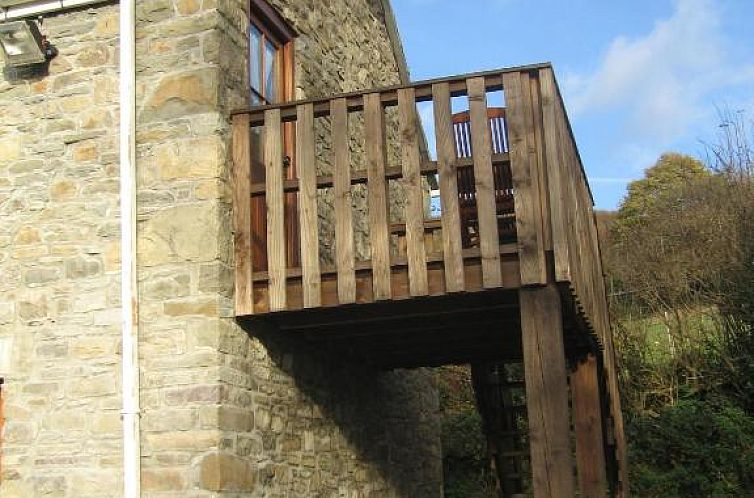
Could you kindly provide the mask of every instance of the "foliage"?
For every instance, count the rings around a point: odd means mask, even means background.
[[[668,193],[682,185],[692,183],[696,180],[709,177],[710,173],[699,160],[689,156],[673,153],[666,153],[661,156],[654,166],[646,170],[644,178],[631,182],[628,187],[628,194],[622,203],[615,229],[622,235],[636,225],[643,225],[648,214],[657,210],[657,202],[666,197]]]
[[[701,401],[681,401],[677,405],[665,407],[657,417],[636,417],[629,421],[627,437],[631,444],[632,469],[631,476],[632,492],[635,496],[645,498],[659,497],[663,498],[717,496],[739,496],[740,492],[754,487],[754,419],[745,415],[741,409],[727,405],[717,406],[713,403]]]
[[[740,122],[719,139],[710,156],[717,159],[705,168],[698,160],[677,154],[665,154],[646,173],[646,177],[633,183],[612,224],[606,247],[606,262],[612,299],[611,306],[616,318],[616,342],[624,359],[627,402],[632,410],[652,410],[677,400],[682,390],[691,393],[713,391],[735,396],[749,412],[754,411],[754,393],[751,388],[751,357],[754,353],[754,289],[754,169],[750,149],[743,139]],[[646,322],[653,321],[664,333],[660,343],[669,354],[663,359],[657,359],[657,332],[647,333]]]
[[[602,214],[601,233],[610,288],[614,333],[630,454],[633,494],[642,497],[711,496],[739,496],[754,486],[754,284],[754,130],[747,128],[743,116],[726,113],[715,143],[707,145],[706,165],[691,157],[674,154],[663,155],[642,180],[631,183],[627,197],[614,217]]]
[[[469,366],[449,366],[438,369],[438,385],[442,418],[442,435],[443,457],[445,477],[445,498],[497,498],[490,477],[486,454],[486,443],[483,435],[481,418],[476,410]]]

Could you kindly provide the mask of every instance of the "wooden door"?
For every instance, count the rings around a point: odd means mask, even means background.
[[[251,106],[266,105],[293,100],[294,96],[294,76],[293,39],[295,33],[275,10],[265,0],[251,0],[249,31],[249,81]],[[264,196],[251,199],[252,240],[253,269],[261,270],[267,269],[266,226],[266,210]],[[285,195],[285,216],[286,220],[287,260],[289,266],[297,266],[299,259],[299,248],[296,193],[290,193]],[[263,127],[251,128],[251,183],[264,182],[265,178],[263,143]],[[286,179],[296,179],[295,142],[295,129],[293,123],[284,123],[283,128],[283,153]]]

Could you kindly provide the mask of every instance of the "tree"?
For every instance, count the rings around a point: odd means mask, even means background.
[[[712,174],[700,161],[690,156],[674,153],[666,153],[661,156],[654,166],[646,170],[644,178],[631,182],[628,187],[628,192],[620,207],[615,228],[619,234],[628,232],[635,225],[639,224],[655,211],[660,202],[675,191],[702,178],[709,178]]]
[[[610,258],[608,262],[613,280],[613,289],[628,296],[631,305],[637,305],[649,313],[656,313],[696,305],[695,297],[701,289],[709,287],[708,283],[713,276],[710,272],[710,257],[725,249],[725,245],[715,241],[719,225],[726,223],[717,207],[721,201],[717,178],[700,161],[685,155],[668,153],[662,155],[654,166],[645,171],[645,177],[630,184],[627,196],[621,204],[611,229]]]

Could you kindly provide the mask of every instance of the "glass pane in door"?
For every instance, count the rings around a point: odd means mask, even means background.
[[[251,104],[259,104],[259,97],[262,93],[261,60],[261,53],[262,33],[253,25],[251,24],[249,38],[249,68],[250,86],[254,91],[251,92]]]
[[[276,101],[277,66],[276,61],[277,48],[267,40],[265,40],[265,54],[264,58],[265,66],[264,70],[265,80],[265,99],[271,103]]]

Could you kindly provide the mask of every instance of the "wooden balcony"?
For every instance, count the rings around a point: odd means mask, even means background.
[[[234,201],[236,312],[238,322],[256,321],[272,327],[256,327],[343,353],[383,368],[431,366],[453,363],[481,365],[524,362],[534,492],[548,497],[546,489],[561,490],[566,497],[573,486],[568,414],[570,388],[573,407],[580,486],[583,496],[604,496],[606,464],[611,496],[623,496],[627,480],[621,413],[592,197],[551,66],[544,64],[432,80],[401,86],[243,110],[233,114]],[[437,182],[441,216],[432,220],[425,205],[429,184]],[[433,117],[420,126],[420,115]],[[423,129],[432,133],[425,142]]]
[[[240,317],[272,315],[300,310],[330,309],[326,316],[334,317],[333,308],[349,308],[343,313],[366,313],[365,309],[353,311],[355,305],[454,296],[473,301],[467,294],[548,284],[550,279],[567,287],[573,300],[575,319],[581,320],[601,343],[605,332],[606,316],[601,269],[591,195],[551,66],[544,64],[448,78],[311,100],[249,109],[234,113],[234,192],[236,276],[236,314]],[[322,261],[317,198],[326,189],[333,190],[334,262],[330,266]],[[433,114],[435,154],[428,154],[418,120],[417,103],[428,102]],[[370,257],[358,260],[354,250],[354,218],[360,215],[368,217]],[[423,177],[437,177],[442,214],[439,219],[427,219]],[[402,183],[406,210],[398,215],[400,223],[391,222],[390,182]],[[295,135],[296,177],[287,176],[283,144]],[[365,185],[369,214],[352,210],[352,194],[357,185]],[[265,181],[251,181],[250,159],[255,152],[264,161]],[[493,121],[488,100],[495,92],[504,94],[504,107]],[[331,141],[323,149],[316,122],[326,119]],[[389,139],[398,140],[399,164],[388,164]],[[262,204],[265,220],[254,220],[253,201]],[[468,104],[461,114],[450,111],[460,98]],[[254,127],[260,132],[259,150],[252,150]],[[354,154],[362,154],[364,169],[354,169]],[[317,163],[330,165],[328,174],[317,174]],[[274,318],[277,323],[287,322],[290,312]],[[355,122],[360,125],[360,137],[352,137]]]

